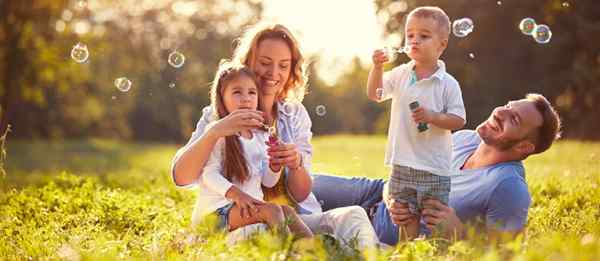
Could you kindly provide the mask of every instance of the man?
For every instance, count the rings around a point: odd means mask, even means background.
[[[546,151],[560,135],[560,120],[558,114],[544,96],[537,94],[529,94],[524,99],[509,102],[504,106],[495,108],[488,119],[479,125],[475,131],[469,130],[460,131],[453,134],[453,150],[451,188],[448,207],[435,200],[425,200],[422,221],[428,229],[439,229],[441,233],[447,236],[464,236],[469,224],[487,232],[489,238],[496,238],[503,233],[513,236],[523,231],[531,201],[525,178],[524,168],[521,162],[529,156]],[[323,206],[324,210],[351,205],[359,205],[367,210],[380,241],[387,244],[396,244],[398,240],[398,225],[405,225],[411,222],[419,222],[410,212],[406,205],[387,200],[387,205],[381,200],[385,181],[362,178],[349,178],[321,175],[314,175],[313,192]]]

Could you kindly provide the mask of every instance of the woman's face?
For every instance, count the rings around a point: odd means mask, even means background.
[[[254,65],[254,70],[258,77],[262,88],[263,95],[277,95],[283,88],[287,82],[290,76],[292,61],[291,51],[287,44],[282,39],[265,39],[260,42],[258,46],[256,58]]]

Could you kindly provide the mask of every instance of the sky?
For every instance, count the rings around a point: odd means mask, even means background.
[[[328,84],[332,85],[337,77],[347,68],[354,56],[358,56],[365,66],[370,64],[370,57],[374,49],[383,47],[383,25],[378,22],[373,1],[367,0],[266,0],[262,2],[264,7],[263,18],[284,24],[295,32],[304,52],[311,54],[320,53],[321,57],[317,64],[320,77]]]

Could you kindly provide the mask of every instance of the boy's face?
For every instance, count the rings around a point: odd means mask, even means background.
[[[448,39],[442,34],[442,30],[436,21],[432,18],[409,17],[407,21],[405,29],[405,43],[410,46],[410,50],[407,54],[409,57],[417,62],[434,62],[438,60],[447,45]]]
[[[223,94],[223,101],[226,109],[228,113],[232,112],[239,109],[247,109],[256,110],[258,102],[258,91],[257,87],[252,79],[246,76],[240,76],[230,81],[225,88]]]

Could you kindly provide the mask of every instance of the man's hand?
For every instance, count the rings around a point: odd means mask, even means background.
[[[391,218],[394,224],[402,226],[406,226],[412,223],[418,223],[418,219],[415,215],[410,212],[409,208],[408,203],[403,203],[397,202],[393,199],[388,199],[386,203],[386,207],[387,207]]]
[[[428,199],[423,201],[424,209],[422,212],[423,218],[426,224],[426,227],[432,231],[437,228],[439,228],[443,231],[440,231],[448,237],[452,237],[456,235],[460,237],[463,231],[463,224],[457,216],[454,209],[447,206],[443,204],[439,201],[434,199]]]

